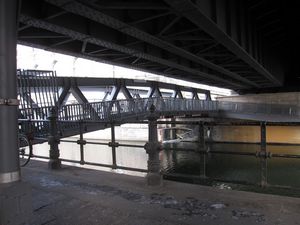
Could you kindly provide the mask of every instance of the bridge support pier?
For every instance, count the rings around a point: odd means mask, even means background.
[[[54,106],[50,111],[49,118],[48,116],[49,122],[49,130],[50,130],[48,138],[48,143],[50,147],[49,156],[50,160],[49,158],[48,167],[51,169],[57,169],[61,168],[61,161],[59,158],[60,154],[58,145],[59,147],[60,140],[58,135],[57,120],[57,110]]]
[[[17,37],[16,33],[17,27],[17,17],[18,7],[17,0],[0,0],[0,74],[0,225],[19,225],[29,223],[30,217],[32,212],[31,199],[31,190],[29,185],[21,181],[18,148],[18,106],[16,82],[16,49]]]
[[[160,172],[160,162],[159,157],[160,145],[158,141],[157,128],[157,118],[158,118],[154,113],[155,107],[152,105],[150,109],[151,113],[149,117],[148,118],[149,134],[148,141],[145,145],[145,148],[148,155],[148,173],[146,177],[147,183],[147,185],[152,186],[161,186],[162,184],[162,176]]]

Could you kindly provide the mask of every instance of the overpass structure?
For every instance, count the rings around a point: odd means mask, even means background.
[[[94,60],[132,68],[137,68],[145,71],[200,83],[230,88],[240,93],[255,92],[289,91],[297,89],[299,85],[299,68],[297,58],[299,50],[299,37],[294,33],[298,20],[298,9],[292,2],[249,0],[242,1],[234,0],[219,1],[203,0],[153,0],[145,1],[131,0],[125,1],[107,0],[0,0],[0,171],[0,194],[6,196],[0,200],[7,199],[15,202],[14,209],[21,209],[18,205],[28,193],[21,180],[17,144],[18,126],[17,118],[23,114],[18,111],[16,64],[16,44],[18,43]],[[198,108],[202,100],[194,100],[170,99],[170,108],[164,108],[169,104],[162,98],[148,106],[150,113],[147,117],[149,124],[149,143],[145,147],[149,157],[149,166],[148,181],[150,185],[160,183],[158,149],[156,127],[157,113],[165,114],[164,109],[181,115],[187,112],[198,113],[206,108]],[[267,106],[235,104],[223,105],[219,103],[214,112],[224,111],[241,110],[241,114],[254,109],[263,112],[271,111],[274,116],[280,112],[284,118],[297,118],[298,112],[296,108],[279,106],[273,112],[274,107]],[[89,117],[102,117],[97,109],[105,103],[87,103],[75,87],[69,89],[83,101],[77,106],[62,106],[62,109],[81,108],[75,115],[84,115],[86,108],[89,108]],[[57,159],[57,119],[66,112],[52,110],[49,116],[51,156]],[[107,107],[121,117],[133,113],[117,111],[122,107],[121,101],[112,98]],[[27,213],[20,211],[11,214],[11,209],[1,209],[4,214],[15,220],[25,218]],[[135,103],[141,100],[125,100],[128,110],[138,109]],[[113,93],[117,94],[122,88],[123,94],[129,96],[123,85],[115,85]],[[0,223],[7,224],[8,219],[0,214]],[[265,143],[265,126],[262,126],[262,143]],[[159,95],[157,88],[152,88],[151,96]],[[51,105],[56,99],[50,98],[43,102]],[[62,93],[68,96],[68,88],[64,87]],[[262,150],[264,154],[266,149],[264,144]],[[143,103],[150,102],[148,97]],[[134,102],[134,107],[130,106],[130,102]],[[8,204],[1,202],[1,207]],[[64,104],[63,95],[60,99]],[[29,114],[35,111],[27,110]],[[212,104],[209,100],[205,104]],[[180,92],[176,89],[178,97]],[[30,102],[29,97],[25,102]],[[12,188],[17,191],[11,192]]]

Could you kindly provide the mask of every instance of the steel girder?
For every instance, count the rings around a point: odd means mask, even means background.
[[[48,22],[44,20],[38,19],[24,15],[20,15],[20,22],[33,27],[50,31],[55,33],[64,35],[74,41],[76,40],[89,43],[109,49],[111,49],[137,58],[141,58],[152,62],[172,68],[178,69],[179,70],[190,74],[194,74],[199,77],[203,79],[208,79],[222,83],[225,83],[233,88],[243,88],[248,87],[236,81],[232,81],[228,79],[221,78],[211,74],[202,72],[197,69],[190,68],[190,67],[179,64],[173,61],[168,60],[136,50],[136,49],[120,45],[100,38],[96,38],[86,34]]]
[[[264,54],[261,48],[262,42],[253,31],[257,31],[255,25],[247,13],[247,5],[235,0],[211,2],[207,0],[200,1],[182,0],[154,0],[143,2],[133,0],[123,1],[114,0],[109,2],[90,0],[44,0],[40,1],[24,0],[21,15],[19,34],[19,42],[32,46],[41,47],[58,52],[70,54],[102,62],[128,67],[190,81],[231,88],[237,91],[258,89],[281,85],[279,78],[274,76],[282,71],[271,69],[272,74],[266,70],[274,61],[266,63],[269,59]]]
[[[132,36],[142,41],[144,41],[175,54],[200,64],[204,66],[227,76],[231,79],[234,79],[240,81],[245,84],[251,86],[258,87],[259,85],[235,73],[209,61],[190,52],[182,48],[180,48],[158,37],[149,34],[129,24],[125,23],[106,14],[92,8],[96,6],[91,4],[91,8],[79,2],[74,1],[64,5],[65,1],[63,0],[45,0],[48,2],[55,5],[60,7],[68,12],[70,12],[79,15],[110,27],[128,35]],[[167,29],[177,21],[181,17],[177,17],[159,33],[159,37]],[[91,2],[90,0],[85,2]]]

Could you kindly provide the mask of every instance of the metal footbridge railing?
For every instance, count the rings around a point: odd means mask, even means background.
[[[160,98],[139,98],[141,99],[120,100],[99,102],[79,104],[73,104],[61,106],[60,108],[50,107],[20,109],[20,115],[31,114],[31,120],[21,120],[19,121],[34,123],[33,132],[39,136],[46,136],[48,133],[48,118],[50,115],[51,110],[57,110],[57,117],[60,131],[63,135],[61,136],[69,136],[71,130],[78,130],[79,122],[85,121],[90,126],[98,127],[104,124],[110,124],[115,123],[120,124],[132,121],[139,121],[146,120],[148,115],[150,114],[150,108],[154,107],[154,113],[158,116],[196,114],[212,112],[212,113],[218,110],[216,101],[211,101],[188,99]],[[23,127],[24,130],[29,128]]]

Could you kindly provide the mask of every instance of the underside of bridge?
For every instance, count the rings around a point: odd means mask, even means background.
[[[293,90],[299,83],[299,67],[296,60],[299,48],[298,39],[295,29],[299,20],[297,16],[297,8],[287,1],[249,0],[244,1],[232,0],[217,1],[213,0],[150,0],[146,1],[130,0],[125,1],[115,0],[23,0],[21,7],[19,19],[18,38],[19,43],[49,50],[132,68],[136,68],[146,71],[171,77],[233,89],[241,93],[261,91],[265,92]]]

